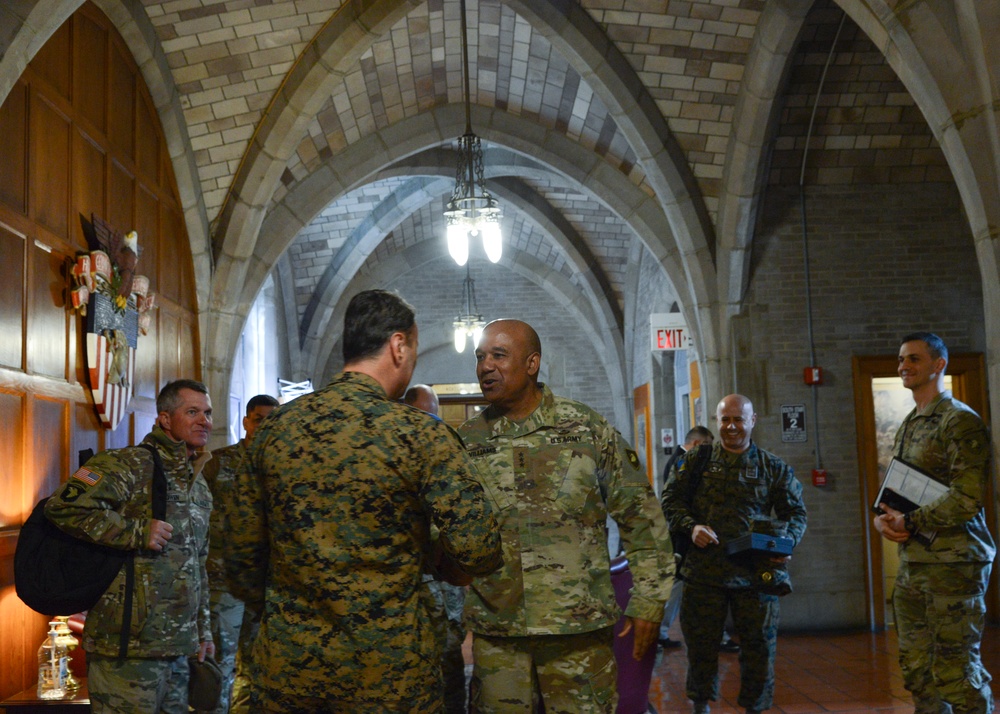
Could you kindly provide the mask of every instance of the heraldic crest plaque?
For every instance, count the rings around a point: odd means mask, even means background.
[[[147,334],[151,319],[149,312],[154,305],[154,295],[149,292],[149,278],[135,273],[139,258],[138,237],[134,231],[124,235],[93,214],[91,223],[80,217],[91,251],[79,254],[71,271],[75,286],[70,294],[73,307],[86,317],[86,354],[88,379],[96,411],[105,427],[114,430],[125,414],[132,395],[136,351],[139,336]]]

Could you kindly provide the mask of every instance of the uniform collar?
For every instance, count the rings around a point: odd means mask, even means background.
[[[932,415],[936,412],[943,401],[952,398],[952,394],[950,390],[944,390],[939,393],[921,410],[914,409],[914,415],[916,416],[927,417]]]
[[[534,411],[522,422],[518,423],[508,419],[504,416],[494,416],[492,406],[484,410],[484,417],[490,427],[492,436],[520,436],[531,433],[544,427],[554,424],[556,419],[555,397],[545,383],[539,383],[542,393],[541,401]]]

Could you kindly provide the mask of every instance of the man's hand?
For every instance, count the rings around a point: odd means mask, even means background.
[[[166,544],[172,537],[173,526],[164,521],[153,519],[151,522],[149,540],[147,544],[148,549],[158,552],[161,552]]]
[[[634,630],[633,658],[638,661],[642,659],[651,646],[655,643],[659,630],[660,623],[631,617],[626,617],[626,621],[622,630],[618,636],[623,637]]]
[[[207,655],[208,656],[214,657],[215,651],[215,646],[213,641],[204,641],[200,643],[198,654],[198,661],[204,661]]]
[[[883,503],[878,504],[884,513],[875,517],[873,521],[874,526],[881,535],[888,540],[899,543],[906,542],[912,536],[905,528],[904,514],[896,510],[889,507]]]
[[[691,538],[693,544],[700,548],[704,548],[712,544],[718,545],[719,541],[717,536],[713,529],[709,526],[703,525],[695,525],[692,531]]]

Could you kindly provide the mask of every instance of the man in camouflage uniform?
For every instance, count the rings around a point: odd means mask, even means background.
[[[156,447],[167,479],[166,521],[152,519],[153,458],[148,450],[138,445],[96,454],[61,487],[45,505],[46,517],[71,535],[121,549],[135,550],[135,581],[127,657],[119,659],[119,638],[123,623],[126,567],[87,615],[81,647],[87,652],[88,682],[92,712],[188,714],[188,656],[215,654],[210,627],[207,573],[208,523],[213,499],[200,470],[211,455],[198,452],[206,445],[211,431],[211,402],[204,384],[191,380],[177,380],[166,385],[157,397],[158,422],[141,443]]]
[[[430,622],[430,594],[422,584],[422,573],[436,566],[482,576],[500,566],[500,532],[476,474],[453,430],[427,414],[398,402],[413,372],[419,344],[413,309],[396,295],[379,289],[358,293],[347,307],[343,337],[344,368],[326,388],[279,407],[259,428],[248,452],[249,474],[237,480],[224,557],[234,592],[250,606],[264,606],[260,629],[251,651],[253,712],[439,713],[442,705],[440,650]],[[432,543],[431,528],[438,528],[439,538]]]
[[[203,472],[213,496],[213,509],[210,521],[210,547],[207,565],[210,588],[210,604],[213,640],[216,646],[216,660],[223,674],[222,693],[213,714],[239,713],[244,714],[249,711],[249,678],[244,660],[249,657],[249,649],[259,625],[259,613],[246,608],[243,602],[231,593],[226,580],[222,545],[227,538],[226,515],[232,496],[233,480],[243,471],[247,446],[260,423],[280,403],[272,395],[262,394],[249,399],[242,423],[247,436],[233,445],[214,450]]]
[[[741,686],[737,702],[750,714],[768,709],[772,705],[779,605],[777,595],[759,589],[757,566],[752,559],[727,556],[726,544],[751,533],[755,522],[770,521],[773,515],[786,524],[786,534],[797,545],[806,529],[806,512],[802,499],[802,488],[789,466],[773,454],[758,448],[750,437],[757,418],[751,402],[744,395],[732,394],[721,400],[716,410],[720,440],[710,447],[708,461],[690,453],[669,478],[661,499],[672,532],[689,533],[692,543],[679,574],[685,581],[680,614],[681,627],[688,650],[687,696],[694,702],[693,713],[703,714],[709,711],[709,701],[719,698],[718,650],[728,610],[732,612],[734,627],[740,640]]]
[[[875,528],[888,540],[899,543],[899,567],[892,599],[899,640],[899,657],[905,685],[913,697],[916,714],[936,714],[949,709],[955,714],[986,714],[994,710],[989,675],[980,659],[980,645],[985,624],[985,594],[996,550],[985,522],[984,505],[990,473],[990,450],[987,428],[977,414],[943,387],[948,358],[947,348],[937,335],[921,331],[904,337],[899,352],[898,372],[905,388],[911,389],[916,406],[904,420],[895,437],[894,455],[948,486],[945,495],[904,515],[882,504],[885,513],[874,518]],[[936,534],[928,544],[927,534]]]
[[[442,649],[441,663],[444,691],[444,714],[465,714],[467,710],[467,693],[464,658],[462,648],[466,633],[462,620],[466,589],[460,585],[455,585],[429,573],[424,573],[423,580],[433,599],[434,607],[431,613],[435,631]],[[402,401],[439,419],[439,397],[429,385],[417,384],[409,387],[403,397]]]
[[[617,522],[634,581],[622,634],[635,633],[633,657],[638,661],[655,642],[664,605],[673,583],[673,561],[666,524],[637,456],[605,418],[583,404],[556,396],[537,380],[542,348],[532,327],[517,320],[498,320],[487,325],[476,350],[477,374],[483,395],[491,406],[459,429],[469,451],[500,500],[499,518],[503,535],[504,567],[496,573],[473,581],[466,605],[466,623],[473,632],[472,712],[531,712],[543,704],[547,714],[615,711],[617,699],[612,627],[621,615],[615,600],[609,569],[607,516]]]

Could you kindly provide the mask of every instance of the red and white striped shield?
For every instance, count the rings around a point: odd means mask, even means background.
[[[112,431],[116,428],[125,414],[132,395],[135,367],[135,349],[127,344],[119,349],[126,351],[125,355],[119,357],[116,364],[113,341],[108,339],[104,333],[86,332],[86,351],[89,380],[96,410],[103,423]],[[125,373],[113,384],[114,377],[109,378],[112,371]]]

